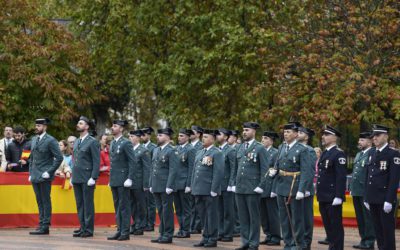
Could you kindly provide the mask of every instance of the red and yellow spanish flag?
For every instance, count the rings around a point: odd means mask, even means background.
[[[31,153],[31,150],[23,150],[21,157],[21,160],[26,160],[24,161],[28,160],[29,157]]]

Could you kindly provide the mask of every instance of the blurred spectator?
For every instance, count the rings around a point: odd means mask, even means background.
[[[4,139],[3,137],[0,141],[0,159],[1,163],[0,168],[0,172],[5,172],[7,167],[7,162],[6,155],[8,144],[10,144],[12,142],[13,138],[13,131],[12,127],[8,126],[7,125],[4,129]]]
[[[100,141],[101,147],[102,147],[100,155],[100,171],[103,172],[109,172],[110,168],[110,164],[109,151],[112,138],[111,136],[103,135],[102,134]],[[103,145],[104,142],[104,147]]]
[[[61,140],[59,143],[60,151],[62,152],[63,156],[63,160],[59,167],[55,173],[55,175],[59,176],[63,178],[69,178],[71,177],[72,167],[72,152],[69,146],[69,143],[65,140]]]
[[[397,139],[391,139],[389,142],[389,147],[396,150],[399,150],[399,143]]]
[[[7,171],[18,172],[29,172],[29,167],[28,160],[31,150],[31,141],[25,139],[25,129],[20,126],[16,126],[14,130],[14,140],[9,143],[6,151],[7,167]]]
[[[67,140],[69,148],[70,148],[71,152],[73,152],[73,147],[75,142],[77,138],[74,136],[69,136]]]

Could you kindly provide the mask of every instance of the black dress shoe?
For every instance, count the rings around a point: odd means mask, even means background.
[[[73,231],[73,233],[77,233],[81,232],[81,228],[78,229]]]
[[[159,242],[161,238],[156,238],[158,239],[152,239],[151,242],[154,243],[159,243]]]
[[[250,248],[247,246],[242,246],[238,248],[235,248],[235,250],[246,250]]]
[[[270,241],[266,243],[266,245],[271,246],[280,246],[280,242],[278,242]]]
[[[158,242],[158,243],[163,244],[168,244],[172,243],[172,238],[161,238]]]
[[[371,250],[375,248],[374,247],[373,245],[371,246],[369,246],[361,244],[359,245],[359,249]]]
[[[114,234],[113,236],[107,237],[107,240],[116,240],[122,235],[119,233]]]
[[[233,237],[240,237],[240,233],[235,233],[234,232]]]
[[[326,239],[318,241],[318,244],[329,245],[329,241]]]
[[[222,239],[222,237],[220,235],[217,239],[217,241],[221,241]]]
[[[82,238],[86,238],[93,237],[93,234],[88,232],[83,232],[81,235]]]
[[[231,237],[223,237],[222,239],[221,237],[221,242],[233,242],[233,238]]]
[[[195,247],[202,247],[206,244],[204,242],[200,242],[193,245]]]
[[[144,235],[144,232],[141,230],[137,230],[132,234],[134,235],[138,235],[136,236],[140,235]]]
[[[49,234],[49,230],[48,228],[46,229],[41,228],[41,229],[28,233],[31,235],[47,235]]]
[[[351,246],[356,249],[360,249],[360,244],[356,245]]]
[[[73,233],[73,237],[81,237],[82,233],[80,230],[79,232],[74,233],[76,232]]]
[[[260,242],[259,244],[262,245],[268,245],[266,244],[270,241],[266,239],[265,240]]]
[[[178,238],[190,238],[190,234],[188,233],[180,233],[182,234],[177,234],[173,237]]]
[[[210,248],[217,247],[217,242],[207,242],[209,243],[205,243],[204,246],[206,248]]]
[[[258,250],[260,248],[256,247],[249,247],[248,250]]]
[[[189,233],[194,234],[201,234],[202,233],[201,230],[193,230]]]
[[[130,239],[129,234],[125,235],[122,235],[116,240],[121,241],[125,241]]]
[[[154,227],[148,226],[146,227],[145,227],[144,231],[149,232],[154,231]]]

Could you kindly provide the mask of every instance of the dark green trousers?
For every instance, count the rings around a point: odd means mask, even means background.
[[[190,204],[191,194],[189,193],[185,193],[184,190],[177,190],[179,191],[173,193],[174,195],[174,202],[176,214],[179,223],[180,229],[179,227],[179,232],[182,234],[189,234],[190,232],[191,209]]]
[[[190,201],[191,210],[191,214],[190,229],[192,231],[201,231],[202,227],[202,226],[198,211],[196,210],[195,201],[194,197],[192,195]]]
[[[281,238],[281,231],[280,226],[278,206],[277,202],[277,198],[263,197],[265,198],[261,198],[260,205],[260,214],[261,224],[263,231],[266,236],[266,240],[272,242],[280,242]]]
[[[51,221],[52,207],[50,193],[51,195],[51,181],[43,181],[45,182],[36,183],[32,183],[33,188],[35,195],[38,207],[39,213],[39,227],[43,229],[48,229],[51,223]]]
[[[373,246],[375,242],[375,234],[373,222],[370,213],[363,204],[364,198],[360,196],[353,196],[353,203],[355,211],[359,234],[361,238],[360,245],[371,246]]]
[[[240,223],[240,227],[241,231],[240,232],[241,236],[242,246],[257,248],[259,247],[260,229],[260,202],[261,194],[235,194],[236,202],[238,208],[238,212]]]
[[[200,217],[203,228],[202,241],[200,242],[212,244],[217,242],[218,234],[218,211],[217,213],[218,207],[218,197],[214,197],[205,195],[199,195],[195,197],[195,204]]]
[[[123,187],[111,187],[115,211],[115,215],[117,226],[117,231],[122,235],[129,235],[130,221],[131,214],[130,193],[130,189],[122,186]]]
[[[147,227],[154,227],[155,224],[156,208],[154,197],[154,195],[148,191],[145,191],[146,213],[145,220],[144,220]]]
[[[81,231],[86,232],[93,234],[94,230],[94,219],[95,215],[94,200],[94,194],[95,186],[89,186],[85,183],[73,184],[74,192],[80,225]]]
[[[131,227],[134,231],[138,230],[142,230],[143,231],[146,226],[146,220],[145,222],[146,212],[146,196],[145,198],[146,193],[141,189],[131,189],[130,192],[131,212],[131,216],[134,222],[132,226]]]
[[[278,201],[279,214],[281,225],[284,244],[284,249],[299,249],[306,248],[304,241],[304,200],[296,200],[294,197],[291,199],[289,204],[286,204],[288,198],[283,196],[278,195],[277,199]]]
[[[153,193],[154,197],[159,216],[160,221],[159,230],[160,238],[167,240],[172,239],[174,231],[174,220],[173,199],[173,194],[159,193]]]
[[[219,214],[219,222],[218,233],[220,237],[230,238],[233,237],[234,228],[235,224],[234,201],[234,194],[233,192],[223,191],[219,197],[218,195],[218,201],[219,211],[218,216]]]
[[[314,217],[313,202],[314,204],[314,197],[312,194],[311,196],[305,197],[303,203],[304,201],[304,241],[307,246],[311,246],[313,237]]]

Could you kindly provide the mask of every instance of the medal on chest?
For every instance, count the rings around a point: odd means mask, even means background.
[[[165,157],[166,156],[162,155],[161,160],[164,164],[166,161]]]
[[[364,159],[361,163],[361,167],[364,167],[365,165],[365,161]]]
[[[247,159],[248,157],[249,161],[257,162],[257,155],[255,151],[255,149],[253,149],[253,151],[247,154]]]
[[[325,165],[326,170],[328,168],[329,160],[326,160]]]
[[[213,164],[212,157],[208,156],[204,157],[202,160],[202,164],[207,166],[211,166]]]
[[[117,154],[121,153],[120,152],[120,145],[118,145],[117,150]]]
[[[383,171],[387,169],[387,162],[385,161],[380,161],[380,170],[384,170]]]

